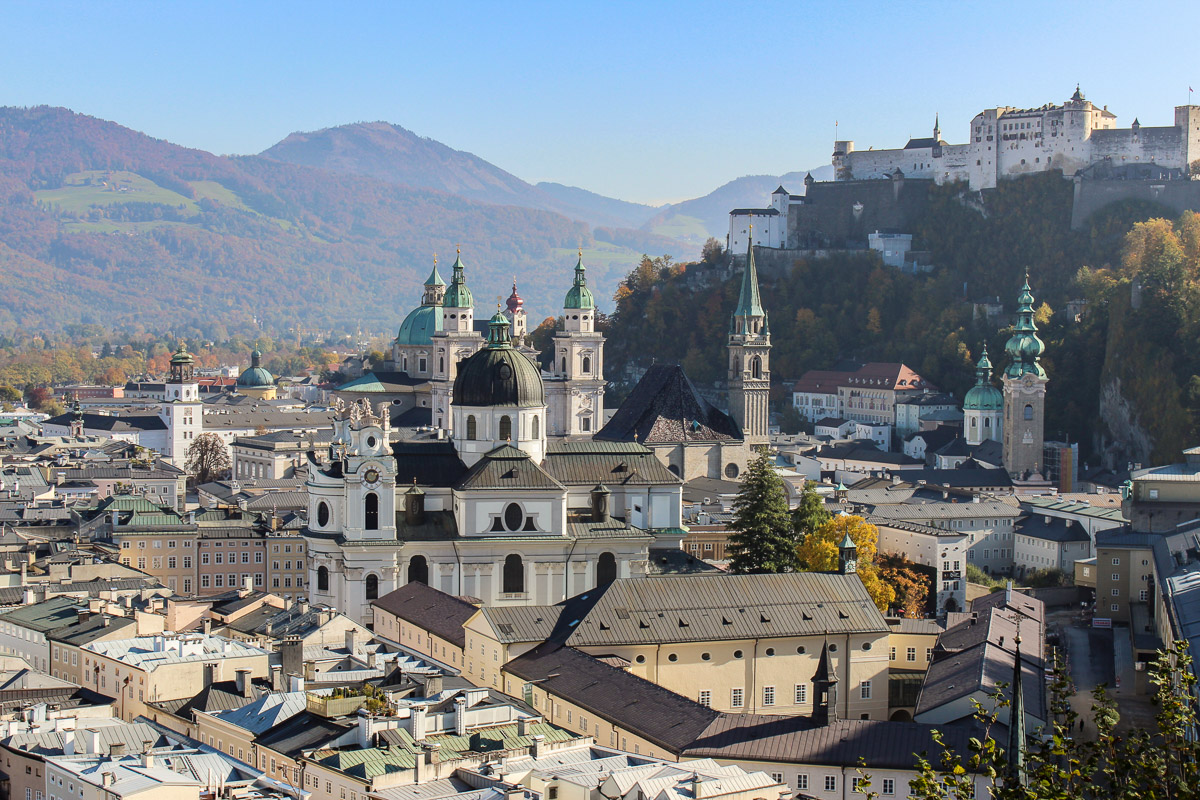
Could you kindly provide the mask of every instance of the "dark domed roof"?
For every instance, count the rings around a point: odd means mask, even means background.
[[[546,405],[544,385],[538,368],[527,356],[512,347],[509,338],[509,321],[499,311],[491,320],[488,346],[459,363],[453,390],[453,405],[492,407],[500,406],[527,407],[540,407]]]

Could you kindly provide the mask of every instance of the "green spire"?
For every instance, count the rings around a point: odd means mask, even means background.
[[[595,308],[594,298],[587,284],[585,269],[582,263],[582,249],[580,248],[578,261],[575,269],[573,286],[567,293],[564,303],[564,309],[570,309],[590,310]]]
[[[977,364],[977,385],[981,386],[990,382],[993,367],[988,356],[986,343],[983,343],[982,354]]]
[[[473,298],[465,280],[465,268],[461,260],[461,255],[459,251],[453,265],[452,280],[444,298],[443,306],[453,308],[468,308],[473,307]]]
[[[1029,282],[1027,270],[1021,293],[1018,300],[1017,321],[1014,332],[1006,345],[1006,352],[1012,361],[1005,372],[1006,377],[1018,378],[1026,374],[1033,374],[1041,378],[1047,377],[1039,362],[1041,354],[1045,351],[1045,345],[1037,335],[1037,328],[1034,318],[1034,298]]]
[[[435,255],[434,259],[432,271],[424,283],[426,287],[442,286],[446,285],[437,268],[437,259]]]
[[[1015,638],[1015,650],[1014,669],[1011,690],[1010,718],[1008,728],[1008,744],[1006,756],[1010,772],[1009,779],[1012,785],[1026,785],[1026,777],[1024,771],[1024,754],[1026,742],[1025,710],[1022,675],[1022,663],[1020,646],[1021,640],[1018,627],[1018,632]]]
[[[750,233],[748,247],[747,265],[743,273],[738,305],[733,316],[748,317],[763,317],[764,313],[761,302],[754,255],[752,234],[753,226],[749,228]]]
[[[510,324],[508,320],[501,311],[498,303],[497,310],[494,316],[490,319],[489,326],[488,347],[492,349],[497,349],[511,347],[509,328]]]

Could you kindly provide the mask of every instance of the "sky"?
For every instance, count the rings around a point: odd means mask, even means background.
[[[784,173],[828,164],[835,133],[862,148],[901,147],[910,135],[929,136],[936,113],[947,142],[965,142],[970,118],[985,107],[1062,103],[1079,83],[1088,99],[1117,113],[1119,124],[1172,125],[1174,106],[1188,102],[1188,86],[1200,89],[1200,60],[1182,33],[1198,29],[1200,2],[1055,2],[757,2],[429,2],[47,2],[0,0],[0,105],[55,105],[114,121],[158,138],[222,154],[260,152],[291,133],[362,121],[385,120],[478,155],[529,182],[556,181],[630,201],[658,204],[697,197],[740,175]]]

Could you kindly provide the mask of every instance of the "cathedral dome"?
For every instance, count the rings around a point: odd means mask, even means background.
[[[261,388],[273,386],[275,382],[274,376],[267,370],[260,365],[262,354],[257,349],[252,352],[251,359],[251,367],[239,375],[236,382],[236,386],[246,388]]]
[[[512,347],[509,337],[509,321],[498,312],[491,320],[488,345],[459,364],[453,390],[453,404],[460,406],[496,407],[500,406],[529,408],[546,406],[544,385],[538,368],[527,356]]]
[[[400,326],[396,341],[397,345],[431,345],[433,333],[443,330],[441,307],[434,305],[423,305],[416,308],[409,313]]]
[[[964,410],[998,411],[1003,409],[1003,396],[1001,391],[993,385],[976,385],[966,393],[963,406]]]

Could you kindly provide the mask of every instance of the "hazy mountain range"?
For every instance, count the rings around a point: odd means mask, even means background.
[[[0,108],[0,263],[9,279],[0,286],[0,330],[94,323],[218,336],[233,329],[391,328],[417,303],[435,251],[446,266],[461,245],[470,285],[480,306],[506,293],[514,275],[536,321],[555,313],[568,286],[576,248],[582,245],[596,295],[606,300],[644,252],[691,260],[709,235],[724,239],[730,208],[764,204],[778,182],[800,194],[804,172],[737,179],[704,197],[655,209],[555,183],[531,184],[482,159],[387,123],[362,123],[291,135],[259,155],[226,157],[178,146],[108,122],[59,108]]]

